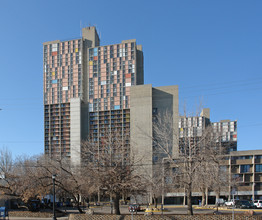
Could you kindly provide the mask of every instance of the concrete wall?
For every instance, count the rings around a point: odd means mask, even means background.
[[[82,28],[82,37],[83,39],[88,41],[89,43],[88,47],[96,47],[100,45],[100,40],[98,35],[96,31],[96,28],[93,26],[91,27]]]
[[[172,150],[172,153],[173,157],[178,156],[179,150],[179,145],[178,147],[179,141],[178,123],[179,121],[179,111],[178,104],[179,106],[178,99],[178,86],[164,86],[160,87],[157,87],[153,88],[153,108],[157,108],[157,112],[158,116],[163,116],[164,118],[167,113],[171,116],[170,120],[173,120],[172,126],[170,129],[172,130],[170,140],[174,141],[173,142],[171,152]]]
[[[81,102],[80,98],[72,98],[70,101],[70,145],[71,159],[71,163],[74,165],[80,165],[81,145]]]
[[[137,45],[136,48],[136,52],[137,64],[137,68],[136,66],[137,70],[137,85],[143,85],[144,83],[144,60],[142,48],[142,45]]]
[[[138,86],[131,87],[130,106],[130,138],[131,152],[131,156],[134,157],[135,163],[142,164],[137,168],[137,172],[142,173],[152,178],[152,117],[152,85],[142,85]]]
[[[69,216],[69,220],[121,220],[129,220],[133,219],[140,220],[230,220],[232,219],[232,215],[214,215],[210,214],[188,215],[178,215],[180,214],[175,215],[171,214],[167,215],[167,214],[162,215],[159,213],[152,216],[150,216],[151,214],[147,214],[150,215],[148,216],[140,214],[132,216],[130,214],[128,215],[104,215],[98,214],[92,215],[74,214],[70,214]],[[249,220],[260,220],[262,216],[254,216],[239,214],[235,214],[234,219],[237,220],[244,220],[242,219]]]
[[[152,88],[152,85],[140,85],[131,87],[130,104],[130,140],[131,154],[137,166],[136,171],[151,182],[155,177],[159,178],[159,171],[157,171],[157,167],[161,167],[162,159],[167,156],[162,152],[160,153],[153,150],[153,109],[157,109],[157,116],[162,117],[169,113],[171,122],[167,124],[170,126],[170,145],[172,156],[178,155],[178,122],[179,118],[178,109],[178,86],[169,86]],[[145,202],[150,202],[152,195],[149,195],[148,201],[142,201]],[[158,161],[154,161],[156,157]]]

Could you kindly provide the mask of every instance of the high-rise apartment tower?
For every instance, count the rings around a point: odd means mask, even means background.
[[[86,138],[91,136],[99,145],[101,139],[106,131],[114,129],[122,133],[129,132],[130,122],[130,87],[134,85],[139,85],[144,83],[143,63],[143,54],[141,45],[137,45],[135,40],[125,40],[118,44],[102,46],[100,46],[100,40],[95,27],[82,28],[82,38],[63,41],[58,40],[44,43],[43,48],[44,95],[45,154],[54,157],[66,157],[70,158],[75,162],[80,162],[81,142]]]

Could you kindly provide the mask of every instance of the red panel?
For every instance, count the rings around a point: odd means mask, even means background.
[[[98,60],[98,57],[96,56],[94,56],[94,60]]]
[[[127,78],[131,78],[131,73],[127,74],[125,74],[126,79]]]
[[[52,56],[56,56],[57,54],[57,50],[56,52],[52,52]]]

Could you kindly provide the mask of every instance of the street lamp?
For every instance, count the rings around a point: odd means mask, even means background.
[[[58,220],[56,219],[55,208],[55,182],[56,174],[54,174],[52,175],[53,187],[53,220]]]

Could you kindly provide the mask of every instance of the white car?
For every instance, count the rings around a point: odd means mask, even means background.
[[[262,208],[262,200],[254,200],[254,205],[258,208]]]
[[[225,202],[226,207],[227,206],[231,206],[235,205],[235,200],[232,199]]]

